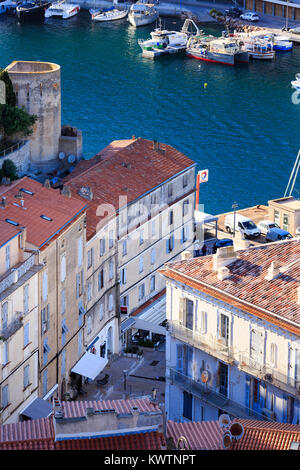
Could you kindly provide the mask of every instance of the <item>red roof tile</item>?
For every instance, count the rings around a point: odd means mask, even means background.
[[[244,436],[238,441],[234,441],[230,450],[289,450],[292,442],[300,442],[300,426],[283,423],[272,423],[261,421],[239,419],[234,421],[240,422],[244,428]],[[191,450],[223,450],[223,432],[220,427],[218,421],[210,422],[211,421],[176,423],[172,421],[168,421],[167,428],[167,438],[172,438],[176,446],[180,436],[184,436],[187,440]]]
[[[97,438],[64,440],[55,442],[55,449],[58,450],[161,450],[164,445],[165,447],[165,440],[163,434],[156,431],[152,432],[141,433]]]
[[[167,144],[160,144],[163,151],[154,150],[152,141],[139,138],[134,140],[113,142],[91,160],[79,162],[75,170],[63,181],[71,188],[73,196],[79,197],[78,190],[83,186],[89,186],[93,193],[93,199],[88,201],[87,220],[87,238],[90,239],[96,231],[97,225],[107,216],[107,212],[103,216],[95,215],[100,204],[111,204],[117,211],[119,207],[119,196],[127,197],[127,203],[131,202],[172,177],[195,164],[194,162],[182,153]]]
[[[7,424],[0,426],[0,450],[27,449],[47,449],[54,448],[54,429],[52,417]]]
[[[7,223],[0,220],[0,247],[7,243],[10,240],[16,236],[17,234],[21,232],[20,228]]]
[[[46,241],[54,236],[73,220],[79,213],[83,212],[86,203],[75,198],[68,198],[60,194],[58,190],[51,189],[46,188],[40,183],[28,177],[25,177],[9,185],[4,185],[0,186],[0,194],[6,198],[8,204],[5,209],[0,209],[0,223],[4,223],[8,226],[18,230],[22,227],[27,227],[27,241],[37,247],[41,247]],[[21,188],[31,191],[35,195],[31,195],[21,192],[24,203],[23,207],[20,206],[19,200],[15,197]],[[18,223],[20,226],[13,226],[4,220],[9,219]],[[41,214],[51,218],[52,222],[41,218]]]
[[[237,252],[237,260],[226,267],[231,271],[225,280],[218,280],[216,271],[213,271],[213,257],[209,256],[194,258],[184,261],[176,261],[168,264],[161,272],[166,276],[177,280],[200,290],[218,298],[219,294],[224,294],[223,300],[247,311],[247,306],[244,302],[257,309],[257,316],[260,310],[269,313],[268,320],[278,324],[283,320],[280,325],[296,333],[300,334],[300,306],[297,302],[297,289],[300,283],[300,240],[294,239],[288,241],[259,246]],[[273,280],[269,281],[265,279],[268,273],[268,269],[273,261],[277,262],[281,267],[286,266],[286,270]],[[256,313],[255,309],[251,309],[251,313]],[[279,321],[272,313],[279,316]],[[240,305],[235,300],[241,300]]]

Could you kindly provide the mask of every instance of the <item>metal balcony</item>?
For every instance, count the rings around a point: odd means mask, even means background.
[[[12,319],[0,332],[0,340],[5,341],[9,338],[17,331],[23,326],[23,313],[21,312],[16,312],[15,316]]]
[[[0,278],[0,294],[20,280],[34,265],[35,263],[35,256],[33,253],[28,259],[21,263],[16,267],[11,269]]]
[[[172,336],[181,341],[202,350],[203,351],[220,359],[221,360],[230,364],[234,364],[234,360],[233,349],[223,341],[215,338],[206,334],[205,335],[185,327],[177,321],[168,321],[168,330]]]
[[[292,395],[300,397],[300,381],[296,380],[292,377],[288,377],[288,375],[283,373],[279,371],[275,368],[270,365],[261,363],[255,359],[251,358],[249,354],[239,354],[239,363],[238,368],[244,372],[273,385],[274,386],[283,390]]]
[[[191,377],[189,377],[177,371],[173,368],[169,368],[171,383],[192,394],[200,398],[202,402],[206,402],[210,405],[222,410],[235,417],[246,419],[251,419],[269,421],[273,421],[259,413],[254,411],[239,403],[225,396],[218,392],[212,387],[206,384],[197,381]]]

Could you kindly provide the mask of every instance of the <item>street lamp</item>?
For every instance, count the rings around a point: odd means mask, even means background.
[[[233,224],[234,228],[233,237],[235,237],[235,231],[236,227],[235,229],[236,215],[236,210],[238,206],[238,203],[237,205],[236,200],[232,206],[233,210],[234,208],[234,220]]]
[[[123,370],[124,378],[124,391],[126,391],[126,385],[127,387],[126,381],[128,370]]]

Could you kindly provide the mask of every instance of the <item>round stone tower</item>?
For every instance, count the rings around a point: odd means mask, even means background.
[[[59,141],[61,134],[61,89],[60,66],[53,63],[29,61],[13,61],[6,69],[12,82],[14,90],[16,94],[18,107],[24,106],[29,113],[37,115],[37,120],[35,124],[33,133],[30,137],[31,143],[31,168],[35,170],[41,170],[42,172],[51,171],[57,167],[59,148]]]

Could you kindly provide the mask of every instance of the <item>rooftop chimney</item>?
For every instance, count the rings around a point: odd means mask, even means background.
[[[191,251],[183,251],[181,254],[181,260],[187,260],[192,258],[193,256]]]
[[[265,276],[265,280],[269,280],[267,281],[274,280],[280,273],[280,267],[278,263],[279,262],[273,261],[268,269],[268,273],[266,277]]]
[[[4,208],[6,208],[8,204],[7,203],[6,197],[4,196],[2,197],[1,206]]]
[[[222,281],[223,280],[230,276],[230,270],[225,266],[221,266],[223,267],[218,268],[217,273],[217,279]]]
[[[62,187],[61,193],[62,195],[68,198],[71,198],[71,190],[69,186],[66,185]]]
[[[153,140],[153,150],[158,150],[158,141],[157,140]]]
[[[49,179],[45,179],[43,186],[46,188],[50,189],[51,187],[50,180]]]
[[[220,268],[221,268],[230,264],[237,260],[237,256],[232,245],[227,247],[222,247],[218,249],[216,254],[213,255],[213,270],[219,272]]]
[[[79,189],[78,193],[80,196],[88,200],[92,200],[93,198],[93,194],[92,189],[88,186],[83,186]]]

